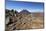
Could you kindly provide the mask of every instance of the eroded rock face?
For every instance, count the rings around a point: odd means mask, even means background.
[[[17,23],[16,21],[17,25],[16,23],[16,29],[27,29],[31,28],[32,24],[31,26],[32,22],[31,24],[32,19],[31,15],[24,15],[22,14],[18,19]],[[21,16],[21,20],[20,18]]]
[[[14,27],[16,28],[14,29],[29,29],[33,26],[31,25],[32,23],[31,24],[32,19],[31,14],[17,14],[17,16],[14,16],[10,17],[10,21],[8,22],[12,22],[12,23],[8,25],[9,29],[11,28],[12,29]],[[15,23],[15,21],[16,21],[16,22]],[[13,26],[13,25],[14,25],[14,26]]]
[[[43,21],[43,17],[33,17],[32,14],[16,14],[16,16],[11,16],[10,19],[12,19],[8,22],[13,22],[7,26],[7,30],[11,31],[16,30],[20,30],[31,29],[38,28],[36,29],[41,28],[43,28],[43,23],[44,25]]]

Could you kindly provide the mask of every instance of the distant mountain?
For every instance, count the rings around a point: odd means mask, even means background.
[[[28,14],[32,13],[28,11],[24,9],[25,10],[23,10],[18,13],[24,14]]]
[[[44,13],[42,12],[36,12],[31,14],[33,15],[31,16],[44,16]]]

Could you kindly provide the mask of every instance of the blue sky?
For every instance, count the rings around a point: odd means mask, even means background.
[[[44,3],[39,3],[41,2],[37,3],[39,2],[26,2],[14,1],[10,1],[6,0],[6,9],[11,9],[9,10],[13,9],[18,11],[19,12],[24,9],[26,9],[30,12],[43,12],[44,8]]]

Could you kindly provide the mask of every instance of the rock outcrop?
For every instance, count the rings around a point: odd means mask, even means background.
[[[44,17],[38,14],[33,14],[33,15],[30,13],[26,14],[27,12],[26,13],[22,12],[24,13],[20,13],[16,12],[18,13],[14,12],[16,13],[11,13],[9,14],[13,14],[9,16],[9,22],[8,23],[6,22],[7,23],[6,26],[6,31],[10,31],[17,30],[21,30],[34,29],[40,29],[44,28]]]

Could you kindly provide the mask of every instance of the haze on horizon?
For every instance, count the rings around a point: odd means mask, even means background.
[[[6,0],[6,9],[11,9],[9,10],[13,9],[18,11],[19,12],[23,10],[24,9],[28,10],[30,12],[43,12],[44,8],[44,3],[36,2],[25,2],[21,1],[23,2],[19,1],[10,1]]]

